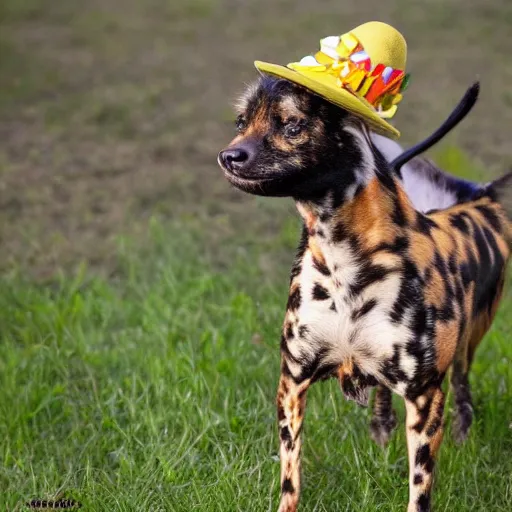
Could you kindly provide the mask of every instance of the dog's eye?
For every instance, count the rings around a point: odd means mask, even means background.
[[[247,128],[247,124],[245,120],[242,116],[239,116],[236,121],[235,124],[237,132],[242,132]]]
[[[285,128],[284,132],[286,137],[294,137],[298,135],[299,135],[302,130],[302,126],[299,124],[290,124],[285,127]]]

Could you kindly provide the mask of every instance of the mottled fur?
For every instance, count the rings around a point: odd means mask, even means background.
[[[506,211],[511,196],[507,177],[486,187],[466,183],[427,167],[414,171],[422,180],[440,184],[451,193],[449,207],[426,214],[416,208],[398,175],[391,170],[364,123],[347,112],[286,81],[264,77],[246,100],[237,123],[239,134],[218,158],[228,180],[237,187],[252,194],[293,197],[305,225],[291,274],[289,296],[281,340],[281,375],[276,399],[281,446],[281,512],[296,510],[299,502],[301,433],[308,387],[318,379],[337,377],[346,397],[366,406],[369,386],[377,386],[371,427],[372,437],[381,444],[386,443],[397,421],[391,405],[391,391],[405,399],[410,473],[409,512],[429,512],[434,460],[443,436],[444,394],[440,386],[450,366],[456,406],[455,438],[465,439],[472,419],[471,399],[467,375],[476,347],[491,324],[500,299],[511,240],[510,210]]]

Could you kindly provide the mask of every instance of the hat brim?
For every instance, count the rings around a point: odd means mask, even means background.
[[[329,75],[320,74],[315,71],[296,71],[280,65],[255,60],[254,64],[257,69],[262,72],[280,77],[302,86],[331,102],[347,110],[353,114],[364,119],[374,131],[393,139],[400,138],[400,132],[394,127],[376,114],[373,109],[366,104],[360,99],[348,91],[336,85],[336,78]]]

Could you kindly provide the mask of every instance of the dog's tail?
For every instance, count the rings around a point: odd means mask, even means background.
[[[436,209],[445,209],[455,204],[471,200],[482,193],[484,187],[479,184],[453,176],[443,171],[430,161],[424,158],[416,158],[422,153],[434,145],[462,121],[471,110],[477,101],[480,89],[479,82],[475,82],[469,87],[461,100],[445,121],[437,130],[424,140],[403,152],[397,143],[377,136],[373,137],[375,145],[380,149],[390,162],[390,166],[400,178],[408,195],[416,209],[423,212],[427,212]]]
[[[390,165],[396,172],[400,174],[400,168],[413,158],[427,150],[439,141],[457,125],[462,121],[471,110],[475,104],[479,96],[480,86],[479,82],[474,82],[467,90],[465,94],[459,103],[442,125],[432,134],[424,140],[405,151],[391,162]]]

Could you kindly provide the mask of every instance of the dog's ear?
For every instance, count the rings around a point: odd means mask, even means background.
[[[248,107],[249,103],[256,95],[259,88],[260,83],[260,79],[258,79],[249,84],[247,84],[244,90],[237,99],[234,104],[234,108],[236,113],[240,115],[245,113]]]

